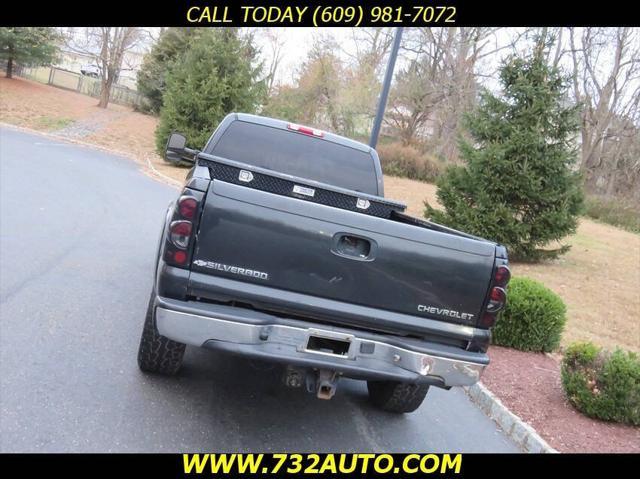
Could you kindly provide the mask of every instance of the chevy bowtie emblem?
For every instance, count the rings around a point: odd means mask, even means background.
[[[244,182],[250,182],[254,179],[253,174],[249,171],[245,170],[241,170],[238,177],[239,181]]]
[[[368,200],[364,199],[358,198],[356,204],[356,206],[357,208],[366,210],[367,209],[370,207],[370,203]]]

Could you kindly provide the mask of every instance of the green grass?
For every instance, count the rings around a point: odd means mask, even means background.
[[[585,215],[595,220],[616,226],[635,233],[640,233],[640,207],[629,202],[617,199],[610,199],[593,196],[588,196],[585,200]]]
[[[36,127],[52,131],[58,130],[64,128],[74,122],[74,120],[70,118],[58,117],[41,116],[35,121]]]

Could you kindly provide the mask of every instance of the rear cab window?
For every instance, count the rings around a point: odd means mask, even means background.
[[[358,191],[374,195],[378,195],[378,185],[374,160],[370,153],[347,146],[341,145],[328,140],[265,125],[237,120],[232,122],[219,139],[206,153],[254,166],[347,189]]]

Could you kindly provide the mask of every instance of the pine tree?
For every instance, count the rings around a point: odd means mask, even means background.
[[[188,48],[190,42],[201,30],[194,27],[170,27],[163,32],[151,50],[145,57],[137,76],[137,83],[138,91],[146,98],[148,111],[156,114],[160,112],[163,102],[163,95],[166,88],[166,77]]]
[[[250,113],[255,112],[261,101],[264,93],[264,85],[258,78],[261,68],[255,61],[257,53],[249,37],[241,37],[236,29],[224,28],[206,29],[194,39],[180,61],[174,65],[168,75],[158,127],[156,131],[156,145],[159,152],[163,152],[168,137],[172,131],[179,131],[185,135],[189,145],[198,148],[203,147],[213,130],[225,115],[234,111]]]
[[[12,78],[14,64],[17,63],[24,66],[35,66],[51,63],[55,58],[59,50],[58,44],[61,40],[61,36],[55,29],[46,27],[0,27],[0,58],[7,60],[6,73],[6,78]]]
[[[460,140],[460,153],[466,165],[450,168],[438,181],[438,198],[445,211],[438,211],[427,204],[425,215],[435,221],[507,245],[511,258],[526,261],[536,261],[548,257],[555,257],[567,251],[569,246],[549,249],[549,244],[575,232],[582,203],[581,181],[574,169],[577,153],[575,141],[578,124],[577,106],[567,106],[566,80],[559,71],[546,65],[543,44],[538,44],[530,55],[510,58],[502,66],[500,72],[502,96],[496,96],[487,91],[482,93],[479,108],[466,117],[466,124],[473,141]]]

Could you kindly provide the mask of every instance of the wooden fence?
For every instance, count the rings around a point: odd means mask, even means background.
[[[99,98],[101,87],[101,80],[51,66],[30,68],[17,65],[14,68],[14,75],[22,77],[57,87],[78,92],[87,95],[94,97]],[[111,90],[110,102],[137,108],[141,106],[145,100],[139,92],[120,85],[114,84]]]

